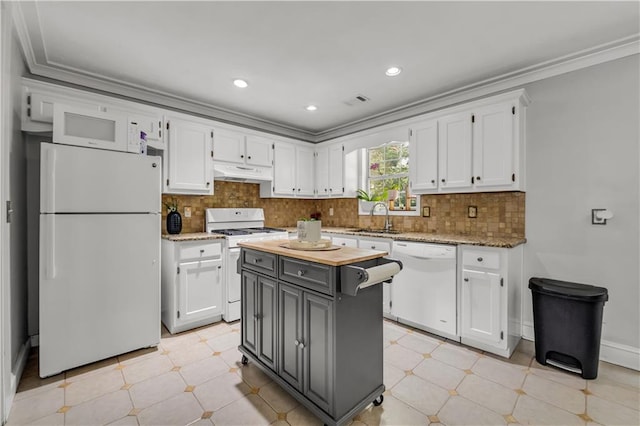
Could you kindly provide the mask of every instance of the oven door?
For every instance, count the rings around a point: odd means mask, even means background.
[[[236,268],[237,262],[240,256],[241,249],[237,247],[228,249],[228,265],[227,272],[228,270],[226,293],[227,303],[239,302],[241,297],[241,277]]]

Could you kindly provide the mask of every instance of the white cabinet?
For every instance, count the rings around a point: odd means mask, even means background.
[[[412,191],[417,194],[424,193],[481,192],[511,190],[524,190],[524,110],[529,100],[523,91],[516,91],[452,109],[455,113],[434,117],[411,125],[410,134],[410,179]]]
[[[392,244],[393,240],[389,239],[363,238],[358,238],[358,247],[375,250],[382,250],[387,252],[390,257],[392,250]],[[383,282],[383,315],[388,318],[392,319],[396,319],[392,312],[393,287],[393,283]]]
[[[331,235],[332,245],[343,247],[350,247],[357,248],[358,246],[358,242],[357,238],[339,237],[338,237]]]
[[[213,241],[176,241],[162,240],[162,270],[161,279],[162,283],[161,312],[162,321],[171,333],[175,333],[219,321],[222,315],[222,287],[224,279],[224,273],[221,255],[222,243]]]
[[[459,261],[461,265],[460,296],[460,306],[461,342],[502,356],[509,357],[519,342],[521,335],[521,294],[523,285],[522,268],[522,245],[512,249],[470,246],[462,245],[459,251]]]
[[[183,118],[169,116],[165,119],[168,136],[168,161],[165,161],[166,169],[165,193],[194,194],[213,195],[213,171],[212,166],[213,144],[213,127],[201,121],[194,121]]]
[[[273,141],[263,137],[245,134],[231,130],[217,128],[214,131],[214,160],[229,163],[241,164],[250,166],[271,167],[272,163],[272,147]]]
[[[315,171],[315,159],[313,147],[309,146],[297,145],[284,142],[275,142],[273,145],[273,181],[271,185],[265,184],[261,184],[261,197],[313,197],[314,193]]]
[[[344,149],[342,144],[338,144],[327,147],[320,148],[315,151],[315,168],[316,172],[315,189],[315,194],[319,197],[342,196],[344,192]]]
[[[513,154],[514,150],[514,123],[515,107],[510,103],[503,103],[482,108],[474,112],[473,141],[473,173],[472,180],[477,188],[500,186],[510,187],[515,181],[515,167]]]

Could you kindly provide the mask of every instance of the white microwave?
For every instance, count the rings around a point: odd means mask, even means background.
[[[97,109],[85,108],[60,104],[55,104],[53,110],[53,142],[63,144],[97,148],[119,151],[130,151],[128,121],[126,114],[115,112],[104,112]]]

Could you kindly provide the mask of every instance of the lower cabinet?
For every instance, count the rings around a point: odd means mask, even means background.
[[[198,241],[176,241],[162,240],[161,292],[161,315],[162,321],[170,333],[177,333],[221,320],[222,310],[222,297],[223,271],[220,242]]]
[[[376,285],[360,290],[355,297],[340,292],[340,268],[244,248],[241,253],[242,299],[242,343],[239,349],[243,355],[243,363],[251,361],[296,399],[328,425],[344,424],[372,402],[379,404],[382,400],[383,386],[383,356],[382,285]]]
[[[333,301],[286,284],[281,284],[279,292],[279,304],[278,327],[280,336],[278,373],[290,384],[321,408],[327,412],[331,411],[331,397],[333,393],[332,367],[333,345],[332,333],[333,327]]]
[[[460,328],[461,342],[505,357],[510,357],[521,337],[521,295],[523,286],[522,267],[522,245],[512,249],[471,246],[460,246],[460,256],[462,267],[460,285]]]

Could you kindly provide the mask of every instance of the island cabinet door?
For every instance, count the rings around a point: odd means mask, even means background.
[[[332,412],[334,359],[333,340],[333,301],[310,293],[305,292],[303,296],[304,304],[303,314],[304,318],[303,324],[304,330],[302,345],[304,372],[304,395],[329,414]]]
[[[275,371],[276,359],[276,328],[277,320],[276,316],[277,308],[277,282],[263,277],[258,277],[257,298],[257,351],[258,358],[264,363]]]
[[[278,374],[292,386],[302,392],[302,351],[304,347],[302,332],[302,318],[303,304],[302,291],[292,286],[280,283],[279,287],[278,308]]]
[[[247,349],[257,355],[257,325],[256,298],[258,279],[258,275],[244,271],[243,270],[242,275],[241,297],[242,303],[242,345]]]

